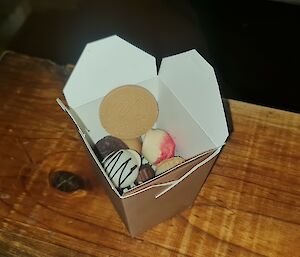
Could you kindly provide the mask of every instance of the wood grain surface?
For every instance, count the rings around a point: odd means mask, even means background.
[[[38,59],[14,53],[7,53],[1,58],[0,66],[0,256],[189,256],[272,256],[289,257],[300,256],[300,115],[292,113],[230,100],[234,129],[234,133],[222,152],[197,199],[193,207],[158,225],[136,238],[130,237],[98,180],[96,174],[73,124],[56,103],[55,99],[61,96],[62,88],[71,70],[46,60]],[[81,177],[85,185],[73,192],[63,192],[53,187],[49,179],[56,171],[68,171]]]

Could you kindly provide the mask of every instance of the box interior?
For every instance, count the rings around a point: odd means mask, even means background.
[[[161,82],[157,76],[151,79],[137,84],[145,87],[153,94],[157,101],[159,108],[159,113],[157,121],[154,126],[155,127],[166,130],[172,136],[176,143],[176,154],[186,159],[190,158],[198,154],[213,148],[217,147],[199,125],[186,110],[179,100],[174,95],[163,82]],[[102,97],[81,106],[75,108],[77,119],[80,117],[82,129],[88,134],[91,139],[92,146],[99,140],[108,134],[101,125],[99,117],[99,107],[103,97]]]

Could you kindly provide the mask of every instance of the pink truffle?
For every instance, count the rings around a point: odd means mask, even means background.
[[[158,129],[151,129],[145,134],[142,147],[142,153],[145,158],[152,164],[158,164],[162,161],[169,158],[174,157],[175,147],[175,143],[170,135],[165,131]]]

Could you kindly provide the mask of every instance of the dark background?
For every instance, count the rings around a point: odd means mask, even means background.
[[[0,0],[0,50],[8,49],[22,53],[50,59],[62,65],[76,62],[86,43],[95,40],[114,34],[118,35],[155,56],[159,64],[162,57],[170,55],[194,48],[200,52],[215,69],[223,97],[235,99],[296,112],[300,112],[299,90],[300,82],[299,75],[300,71],[299,60],[300,2],[296,0],[292,3],[268,1],[239,1],[155,0],[151,1],[139,0],[120,1],[88,0],[64,0],[59,1],[41,0]]]

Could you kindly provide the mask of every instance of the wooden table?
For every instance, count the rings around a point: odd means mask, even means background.
[[[83,145],[71,121],[55,102],[56,97],[61,97],[62,88],[70,72],[69,67],[59,66],[50,61],[7,52],[0,60],[0,256],[194,256],[278,256],[283,257],[300,256],[300,115],[236,101],[230,101],[233,121],[235,131],[227,144],[195,202],[194,207],[155,227],[137,238],[130,237],[98,180]],[[83,181],[79,189],[72,192],[63,192],[53,186],[50,180],[57,171],[68,171],[81,177]]]

